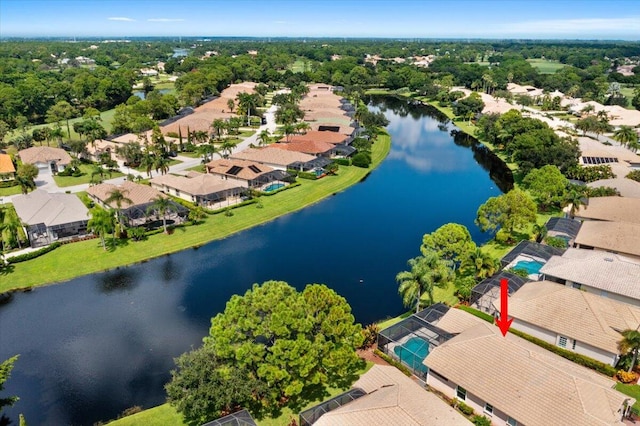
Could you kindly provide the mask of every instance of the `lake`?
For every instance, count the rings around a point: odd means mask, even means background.
[[[358,322],[365,324],[404,312],[394,276],[406,268],[406,260],[419,254],[422,236],[451,221],[465,224],[478,244],[489,239],[473,223],[478,206],[512,185],[512,176],[501,161],[471,138],[457,132],[437,110],[392,98],[372,98],[370,108],[383,111],[388,118],[393,147],[387,159],[362,182],[311,207],[219,241],[136,265],[14,295],[0,310],[0,360],[21,354],[3,395],[20,395],[20,402],[6,412],[17,422],[18,413],[24,413],[30,425],[92,425],[95,421],[113,419],[126,408],[136,405],[149,407],[165,402],[163,386],[173,366],[173,358],[200,344],[209,327],[211,317],[222,311],[231,295],[245,292],[254,283],[272,279],[283,280],[300,289],[307,283],[324,283],[348,299]]]

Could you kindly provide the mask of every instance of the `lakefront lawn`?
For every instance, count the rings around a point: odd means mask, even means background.
[[[16,289],[34,287],[69,280],[75,277],[128,265],[182,250],[203,245],[210,241],[220,239],[235,233],[272,220],[278,217],[301,209],[335,193],[339,192],[360,181],[385,158],[390,149],[390,137],[382,134],[372,148],[372,168],[364,169],[353,166],[346,167],[341,166],[336,176],[329,176],[315,181],[300,179],[301,185],[271,196],[264,196],[260,198],[262,209],[253,204],[233,210],[233,217],[222,214],[208,216],[204,222],[198,225],[176,229],[172,235],[158,234],[150,236],[147,240],[138,242],[128,241],[111,251],[102,250],[99,239],[91,240],[64,245],[51,252],[32,260],[11,265],[4,271],[0,283],[0,292]]]

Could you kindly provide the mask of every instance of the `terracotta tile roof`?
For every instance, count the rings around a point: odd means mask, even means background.
[[[622,337],[617,330],[636,329],[640,323],[640,308],[557,283],[546,281],[526,283],[509,298],[509,314],[515,318],[593,346],[612,353],[618,353],[617,343]]]
[[[504,338],[497,327],[485,322],[465,331],[433,349],[424,362],[429,368],[506,414],[525,425],[621,425],[621,411],[626,401],[633,404],[634,400],[612,389],[615,381],[562,358],[510,333]]]
[[[271,146],[275,148],[280,149],[300,152],[308,154],[313,155],[323,154],[330,151],[334,149],[334,145],[329,143],[324,142],[312,141],[306,140],[297,142],[272,144]]]
[[[561,256],[553,256],[541,267],[540,272],[548,276],[568,280],[601,290],[626,296],[640,301],[640,262],[627,257],[597,250],[585,250],[570,248]]]
[[[87,189],[87,193],[104,203],[105,200],[109,198],[112,192],[117,189],[123,192],[126,198],[130,199],[133,203],[123,202],[121,208],[126,208],[137,205],[140,205],[153,202],[153,200],[159,196],[162,197],[166,197],[165,195],[153,188],[147,185],[138,184],[132,182],[126,181],[120,185],[116,185],[108,183],[104,183],[92,186]],[[112,208],[118,208],[114,201],[108,205]]]
[[[208,173],[233,177],[248,181],[252,180],[265,173],[273,171],[274,169],[268,166],[256,162],[234,159],[218,159],[207,163],[206,166]]]
[[[301,162],[305,163],[316,158],[315,156],[307,154],[301,152],[284,150],[269,146],[264,148],[249,148],[238,152],[231,155],[230,158],[255,162],[263,164],[265,163],[286,166],[296,162]]]
[[[345,135],[350,136],[355,132],[355,128],[347,125],[342,125],[339,123],[328,122],[322,121],[317,121],[310,124],[312,130],[318,131],[320,127],[337,127],[338,129],[337,133],[340,133]]]
[[[16,171],[15,167],[11,159],[10,155],[6,154],[0,154],[0,174],[6,174],[15,173]]]
[[[85,221],[89,219],[88,209],[75,194],[53,193],[48,193],[43,190],[38,189],[26,195],[18,195],[13,198],[13,204],[17,214],[22,221],[29,225],[34,225],[43,223],[47,226],[61,225],[69,223]]]
[[[587,206],[581,206],[576,213],[575,217],[580,219],[607,220],[605,221],[626,222],[640,224],[640,199],[636,198],[630,198],[613,196],[611,197],[605,197],[589,198]]]
[[[347,138],[347,136],[343,134],[329,131],[309,131],[304,134],[298,135],[291,135],[289,138],[290,143],[309,141],[330,143],[331,144],[339,144],[344,142]],[[283,137],[279,142],[286,142],[286,137]]]
[[[210,174],[198,173],[188,177],[169,174],[157,176],[150,180],[152,185],[166,186],[173,189],[176,189],[185,194],[201,196],[212,194],[229,189],[237,188],[240,186],[235,181],[223,180]]]
[[[394,367],[375,365],[352,386],[364,390],[368,394],[323,415],[314,425],[319,426],[342,426],[347,425],[356,426],[391,425],[414,426],[438,426],[442,425],[453,426],[466,426],[471,425],[463,416],[443,401],[417,384]]]
[[[640,257],[640,223],[613,222],[599,221],[584,221],[575,239],[576,244],[597,248],[612,252]]]
[[[59,148],[47,147],[33,147],[22,150],[20,150],[18,154],[23,163],[27,163],[31,164],[55,162],[61,165],[67,165],[71,162],[71,158],[65,150]]]

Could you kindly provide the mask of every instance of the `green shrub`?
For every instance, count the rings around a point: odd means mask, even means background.
[[[375,349],[374,352],[377,356],[381,357],[384,360],[391,365],[392,365],[397,368],[410,378],[412,374],[412,373],[410,369],[403,364],[392,358],[387,355],[378,349]]]
[[[301,185],[301,183],[297,182],[294,183],[283,187],[282,187],[274,191],[260,193],[260,196],[272,196],[280,192],[296,187]]]
[[[558,237],[549,236],[545,238],[545,243],[551,247],[562,248],[567,248],[567,241],[563,239]]]
[[[626,175],[626,178],[640,182],[640,170],[633,170]]]
[[[360,348],[363,349],[367,349],[374,345],[377,341],[378,335],[380,330],[377,324],[374,323],[369,325],[362,329],[362,333],[364,337],[363,342]]]
[[[464,403],[465,402],[460,401],[458,404],[458,408],[461,412],[467,416],[471,415],[474,411],[473,408],[472,408]]]
[[[147,235],[145,229],[141,227],[134,227],[132,228],[128,228],[127,231],[128,236],[134,241],[141,241],[145,239],[146,239]]]
[[[207,213],[215,215],[215,214],[219,214],[225,212],[241,207],[252,204],[256,203],[259,201],[255,198],[253,198],[234,205],[222,208],[212,211],[207,209]]]
[[[356,154],[355,154],[352,159],[352,164],[357,167],[365,168],[369,167],[372,161],[371,156],[369,153],[365,152],[361,152]]]
[[[491,426],[491,422],[490,419],[484,416],[475,415],[474,417],[473,415],[472,421],[475,426]]]
[[[38,257],[52,251],[60,246],[61,244],[60,242],[56,242],[48,246],[42,248],[38,250],[16,256],[6,259],[7,262],[11,264],[18,263],[30,260]]]
[[[13,179],[15,180],[1,181],[0,182],[0,188],[7,188],[11,187],[18,186],[18,184],[17,180]]]
[[[348,166],[349,166],[353,163],[352,162],[350,158],[336,158],[332,160],[334,161],[333,162],[339,165]]]
[[[509,234],[506,230],[502,229],[501,229],[496,233],[495,238],[496,242],[500,244],[506,244],[509,239],[510,235]]]
[[[315,180],[319,177],[314,173],[306,172],[298,172],[297,175],[297,177],[304,179]]]
[[[287,169],[286,172],[295,177],[297,177],[299,172],[297,169]]]

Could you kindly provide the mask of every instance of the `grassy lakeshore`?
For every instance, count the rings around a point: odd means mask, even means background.
[[[96,239],[65,245],[47,254],[32,260],[12,265],[13,270],[4,273],[0,282],[0,292],[45,285],[69,280],[84,275],[133,264],[207,243],[270,221],[278,217],[304,208],[357,183],[382,162],[390,150],[390,137],[386,134],[379,137],[372,150],[372,165],[369,170],[355,167],[340,167],[338,174],[315,181],[300,179],[301,185],[274,195],[261,197],[262,208],[251,205],[232,210],[234,215],[230,217],[221,214],[210,216],[202,224],[178,229],[171,235],[159,234],[150,236],[146,241],[136,242],[127,242],[113,251],[104,251],[100,245],[100,240]]]

